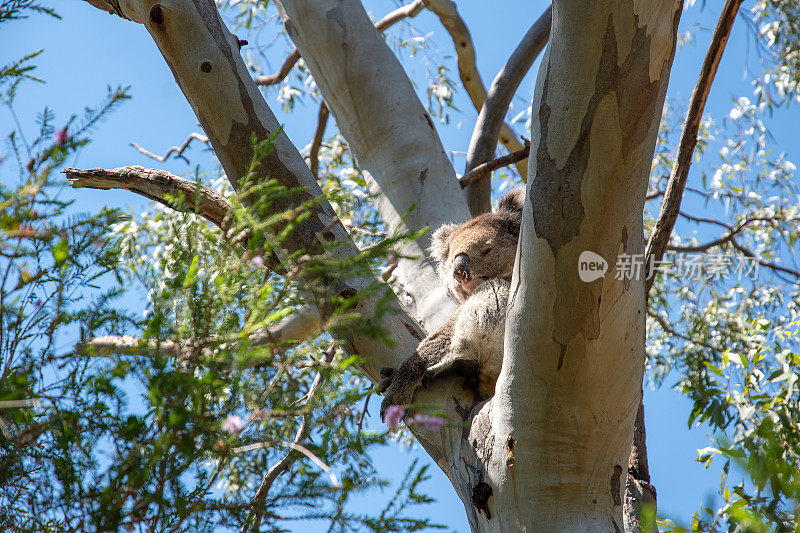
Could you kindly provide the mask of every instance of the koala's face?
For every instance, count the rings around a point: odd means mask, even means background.
[[[522,203],[522,195],[517,191],[504,197],[497,212],[483,214],[459,225],[451,224],[439,228],[432,237],[431,251],[438,264],[438,273],[450,291],[461,301],[465,301],[483,280],[495,278],[510,280],[512,274],[520,228]],[[511,194],[516,195],[509,200]]]

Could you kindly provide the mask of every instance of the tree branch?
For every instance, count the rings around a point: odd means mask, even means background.
[[[422,0],[414,0],[414,1],[391,12],[375,23],[375,28],[381,32],[387,29],[396,23],[406,18],[414,17],[424,8]],[[290,54],[284,61],[278,71],[270,75],[257,76],[253,79],[257,85],[266,86],[277,84],[284,80],[301,56],[298,49],[294,48]]]
[[[800,271],[781,266],[758,257],[750,250],[744,246],[740,244],[733,238],[731,241],[732,246],[746,256],[754,260],[760,265],[775,271],[791,275],[800,280]]]
[[[197,213],[216,225],[225,232],[229,229],[231,221],[229,216],[232,206],[229,201],[209,187],[177,176],[163,170],[149,169],[139,166],[128,166],[109,170],[100,168],[88,169],[67,168],[63,171],[73,188],[107,189],[123,189],[139,194],[173,209],[185,212],[187,206],[191,212],[196,205]],[[182,194],[185,198],[186,206],[167,198],[168,195],[177,196]]]
[[[650,265],[662,259],[679,213],[683,194],[697,141],[698,132],[704,108],[735,19],[743,0],[726,0],[704,60],[698,80],[693,92],[680,139],[677,158],[668,182],[661,209],[646,248],[645,257],[645,265]],[[649,293],[655,278],[648,272],[645,290]]]
[[[322,327],[311,305],[303,305],[274,325],[255,332],[248,337],[247,341],[250,346],[262,346],[270,344],[278,346],[299,343],[309,339],[321,332]],[[127,335],[120,336],[99,336],[82,343],[82,347],[90,347],[99,355],[151,355],[158,352],[169,357],[180,358],[189,348],[168,340],[159,341],[155,340],[144,341],[138,338]],[[202,346],[215,345],[225,340],[213,336],[196,343]],[[256,366],[262,363],[261,361],[252,361],[249,366]],[[224,344],[219,348],[225,350]]]
[[[476,54],[474,44],[466,24],[458,12],[456,3],[451,0],[424,0],[425,7],[436,14],[451,37],[458,58],[457,62],[461,81],[476,110],[481,111],[487,96],[487,92],[476,65]],[[523,148],[512,128],[504,122],[499,135],[500,142],[505,146],[509,153],[517,151]],[[527,178],[527,165],[521,162],[517,162],[517,170],[525,181]]]
[[[459,179],[460,186],[463,190],[468,187],[476,181],[480,179],[497,169],[527,159],[529,155],[530,149],[529,141],[525,140],[526,146],[520,150],[481,164],[472,169]]]
[[[446,223],[467,220],[469,213],[454,172],[433,124],[397,57],[378,33],[361,3],[355,0],[278,0],[276,4],[289,34],[301,53],[342,133],[363,171],[376,198],[375,207],[390,232],[420,231],[427,227],[438,227]],[[446,319],[453,307],[432,265],[429,252],[430,232],[402,245],[394,275],[402,292],[400,297],[409,312],[421,322],[427,331],[432,331]]]
[[[743,0],[726,0],[704,60],[697,84],[694,89],[679,143],[678,156],[667,184],[663,202],[652,233],[645,249],[645,264],[647,268],[662,259],[678,216],[693,153],[697,143],[697,137],[704,107],[736,15]],[[645,443],[632,447],[629,465],[647,464]],[[625,518],[635,525],[638,524],[638,506],[647,499],[628,501],[626,500]],[[645,299],[647,299],[655,278],[647,271],[645,281]],[[636,419],[635,432],[645,433],[643,411],[641,416]],[[649,479],[637,479],[632,482],[648,483]],[[649,472],[637,472],[645,475],[649,478]]]
[[[279,83],[284,80],[301,57],[300,53],[295,47],[281,65],[277,72],[269,75],[261,75],[254,77],[254,82],[260,86],[269,86]]]
[[[552,19],[552,6],[547,8],[531,27],[493,80],[475,125],[466,158],[465,176],[492,158],[495,152],[500,132],[509,106],[520,84],[536,58],[544,48],[549,38]],[[467,191],[469,205],[472,213],[476,215],[490,210],[489,199],[491,188],[491,181],[482,179],[477,183],[471,185]]]
[[[320,105],[318,115],[317,127],[316,128],[309,151],[309,166],[311,171],[315,178],[318,178],[318,157],[329,115],[329,111],[327,106],[323,100]]]
[[[189,146],[193,139],[203,143],[209,143],[208,138],[204,135],[197,133],[191,133],[183,143],[182,145],[169,148],[164,156],[159,156],[143,148],[135,142],[131,142],[130,144],[141,153],[158,161],[163,162],[167,160],[171,154],[175,153],[175,158],[180,158],[189,163],[189,160],[182,154]]]
[[[712,241],[699,245],[693,246],[667,245],[667,250],[682,252],[704,252],[712,248],[722,245],[731,241],[749,225],[754,222],[762,222],[767,221],[784,220],[774,217],[752,217],[745,220],[735,227],[728,226],[729,232],[726,234]],[[796,219],[790,219],[786,221],[795,220]]]

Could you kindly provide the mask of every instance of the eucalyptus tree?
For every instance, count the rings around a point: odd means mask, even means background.
[[[182,274],[157,289],[152,301],[169,309],[174,290],[190,291],[212,268],[208,258],[229,246],[246,246],[250,265],[268,268],[270,298],[291,298],[281,312],[244,320],[237,340],[257,345],[314,340],[324,331],[342,351],[328,351],[322,365],[353,366],[375,384],[382,366],[396,367],[454,309],[429,257],[427,228],[465,220],[489,209],[492,189],[487,170],[514,161],[527,184],[523,223],[512,283],[503,368],[493,398],[477,403],[456,379],[439,383],[415,396],[416,414],[406,422],[419,443],[451,480],[474,531],[563,530],[635,530],[642,524],[641,505],[655,501],[648,475],[641,403],[647,323],[654,331],[649,360],[659,373],[682,368],[686,390],[695,393],[697,418],[714,421],[720,429],[739,424],[738,446],[758,449],[761,423],[779,416],[738,417],[736,407],[761,402],[759,379],[740,357],[750,389],[735,401],[723,397],[707,369],[731,368],[731,358],[720,348],[748,313],[771,302],[762,282],[731,317],[718,312],[726,300],[718,292],[698,299],[690,286],[661,268],[666,253],[689,254],[716,249],[754,260],[797,292],[798,271],[767,256],[792,253],[797,239],[797,205],[790,163],[767,155],[766,137],[729,146],[710,184],[696,194],[732,207],[727,221],[695,216],[680,208],[692,154],[707,147],[712,125],[702,121],[703,104],[742,1],[726,1],[675,151],[671,122],[662,119],[683,2],[556,2],[543,13],[530,13],[531,27],[487,91],[475,65],[475,46],[454,1],[416,0],[374,22],[356,0],[275,1],[284,28],[295,47],[275,75],[254,75],[242,55],[246,41],[231,33],[219,12],[235,15],[245,31],[253,17],[265,16],[262,3],[201,0],[87,0],[91,5],[143,26],[154,40],[195,114],[225,173],[231,190],[214,190],[164,172],[136,167],[66,170],[74,187],[128,189],[182,211],[194,211],[219,227],[199,255],[179,230],[167,235]],[[431,115],[447,106],[451,81],[445,77],[429,91],[429,109],[422,105],[408,74],[380,32],[424,9],[435,14],[454,41],[461,83],[480,114],[460,179],[444,148]],[[758,2],[753,8],[759,37],[774,44],[758,82],[758,104],[741,100],[735,120],[745,129],[761,127],[756,113],[797,96],[797,7],[786,2]],[[295,66],[314,83],[309,91],[320,100],[319,124],[306,160],[282,129],[258,87],[282,82]],[[205,327],[183,331],[198,342],[171,341],[105,336],[86,339],[85,346],[109,354],[151,352],[190,362],[230,345]],[[288,475],[315,422],[303,415],[290,452],[267,469],[249,505],[218,507],[248,528],[273,518],[265,504],[276,478]],[[539,69],[530,114],[530,141],[521,140],[504,118],[524,74],[548,42]],[[707,243],[681,243],[669,237],[680,218],[726,232]],[[585,280],[579,274],[580,260],[587,251],[606,261],[607,275]],[[375,275],[359,266],[366,252],[373,264],[381,263],[391,291],[377,290]],[[765,510],[791,523],[791,510],[781,514],[758,500],[740,491],[755,516]],[[364,248],[365,220],[376,223],[386,240]],[[128,250],[151,230],[128,226],[121,229]],[[181,520],[202,509],[207,487],[180,510]],[[351,168],[352,184],[344,195],[341,179],[326,172],[338,165]],[[768,362],[784,361],[784,382],[795,359],[778,349]],[[340,133],[330,141],[323,138],[329,113]],[[208,297],[184,320],[199,325]],[[424,423],[428,405],[449,424]],[[715,314],[731,323],[720,332],[705,318]],[[500,143],[511,153],[502,163],[491,159]],[[284,368],[300,366],[301,350],[281,362]],[[756,353],[760,345],[743,332],[740,343]],[[219,460],[211,481],[236,460]],[[714,283],[730,289],[719,276],[700,282],[705,290]],[[794,499],[793,483],[772,491]],[[797,316],[797,309],[788,303],[776,316]],[[713,453],[734,457],[733,447],[718,446]],[[755,191],[777,193],[766,198],[740,195]],[[640,261],[639,270],[624,270],[630,258]],[[147,271],[153,281],[168,275],[163,270]],[[376,530],[387,525],[365,519],[361,523]],[[316,397],[315,377],[304,397]],[[657,218],[648,211],[664,199]]]

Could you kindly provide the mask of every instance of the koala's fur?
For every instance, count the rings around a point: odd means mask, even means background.
[[[427,387],[435,379],[454,374],[477,380],[477,391],[483,397],[491,397],[502,366],[505,321],[510,282],[520,230],[524,192],[521,187],[505,195],[499,202],[497,211],[480,215],[462,224],[449,224],[441,227],[432,236],[431,253],[437,264],[437,271],[442,281],[461,303],[457,311],[436,331],[421,341],[414,354],[397,369],[386,368],[382,370],[383,381],[380,387],[386,393],[381,408],[381,417],[390,405],[404,406],[412,403],[414,393],[421,386]]]

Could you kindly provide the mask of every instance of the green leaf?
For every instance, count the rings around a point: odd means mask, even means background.
[[[183,282],[183,288],[187,288],[191,286],[196,282],[198,269],[199,269],[199,258],[196,254],[193,258],[189,268]]]
[[[61,238],[57,244],[53,247],[52,252],[55,262],[60,265],[66,260],[69,252],[69,241],[65,238]]]

